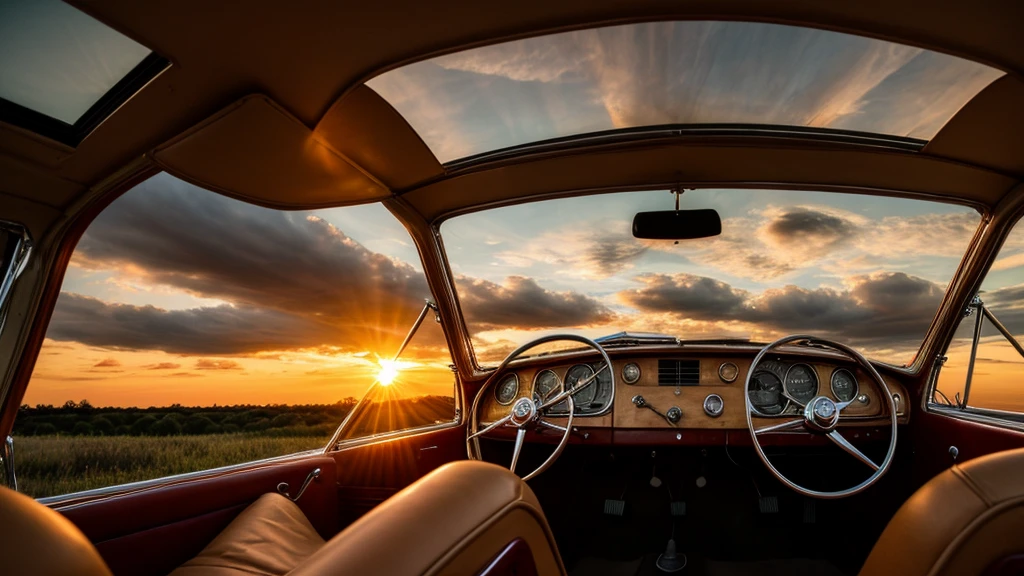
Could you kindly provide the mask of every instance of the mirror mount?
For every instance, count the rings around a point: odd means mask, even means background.
[[[721,234],[721,218],[717,211],[713,209],[680,210],[679,203],[683,189],[677,186],[670,191],[675,195],[675,210],[665,211],[638,212],[634,217],[632,225],[632,233],[635,238],[641,239],[664,240],[678,240],[705,238]]]

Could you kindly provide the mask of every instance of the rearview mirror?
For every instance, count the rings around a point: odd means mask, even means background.
[[[635,238],[643,239],[672,240],[694,239],[715,236],[721,234],[721,220],[717,211],[713,209],[698,209],[696,210],[685,210],[640,212],[635,215],[632,226],[632,233]]]

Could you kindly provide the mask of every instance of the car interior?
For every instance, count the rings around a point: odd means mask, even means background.
[[[1024,575],[1024,282],[1024,2],[658,0],[525,2],[502,6],[467,1],[423,2],[12,0],[0,3],[0,438],[0,574],[229,576],[382,575]],[[223,460],[212,455],[221,441],[237,452]],[[174,442],[180,452],[157,453],[157,442]]]

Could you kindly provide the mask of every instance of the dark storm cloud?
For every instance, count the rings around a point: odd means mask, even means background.
[[[483,280],[460,277],[458,283],[460,298],[464,313],[475,321],[474,329],[481,330],[509,327],[522,329],[592,325],[610,322],[614,317],[612,311],[593,298],[574,292],[558,292],[545,289],[536,283],[534,279],[518,276],[509,276],[504,286]]]
[[[851,239],[857,233],[857,226],[853,222],[837,216],[816,210],[800,208],[785,212],[767,224],[765,228],[766,233],[777,243],[787,245],[798,243],[810,243],[819,248],[827,248]]]
[[[640,277],[645,287],[620,293],[620,297],[625,303],[647,312],[671,313],[681,319],[751,322],[784,333],[802,332],[831,337],[844,341],[879,347],[917,344],[927,328],[943,295],[942,287],[929,281],[902,273],[881,273],[849,278],[850,289],[844,290],[826,288],[806,289],[791,285],[757,294],[734,288],[723,282],[692,275],[651,275]]]
[[[715,320],[735,314],[741,308],[748,296],[747,292],[733,288],[726,283],[710,278],[687,274],[666,275],[662,274],[648,274],[637,278],[645,284],[644,288],[621,292],[620,297],[633,306],[647,311],[666,312],[674,312],[698,320]]]
[[[293,348],[316,345],[333,336],[328,327],[292,315],[249,307],[222,306],[184,310],[165,310],[154,307],[107,303],[97,299],[75,294],[62,293],[55,308],[46,337],[56,340],[71,340],[94,346],[122,349],[148,349],[185,354],[232,354],[256,352],[261,350]]]
[[[217,195],[167,177],[154,177],[116,201],[95,220],[77,248],[77,254],[102,265],[131,264],[144,270],[154,282],[170,285],[207,297],[302,315],[315,315],[342,321],[359,320],[360,309],[396,309],[413,318],[429,293],[423,276],[410,266],[366,249],[339,230],[306,212],[288,212],[265,209]]]
[[[122,349],[147,349],[194,355],[244,354],[272,350],[337,346],[349,351],[388,347],[402,338],[430,293],[422,274],[406,263],[372,252],[323,220],[308,213],[269,210],[222,197],[162,175],[143,183],[115,202],[94,221],[76,249],[76,263],[97,269],[126,268],[143,273],[147,281],[179,288],[201,297],[224,300],[231,305],[175,310],[111,303],[72,293],[62,293],[48,331],[49,339]],[[583,323],[587,312],[608,315],[601,306],[581,295],[548,292],[531,282],[516,282],[507,290],[486,283],[477,287],[468,304],[479,308],[491,326],[519,326],[521,322],[542,323],[559,316],[561,325]],[[444,350],[444,337],[439,330],[417,336],[415,344],[421,353]]]

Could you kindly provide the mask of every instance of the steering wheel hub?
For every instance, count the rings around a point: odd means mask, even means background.
[[[808,425],[812,428],[824,432],[828,432],[835,428],[839,421],[840,412],[835,402],[830,398],[823,396],[818,396],[810,401],[805,408],[804,415]]]
[[[533,400],[527,397],[523,397],[516,401],[511,410],[511,418],[510,423],[518,427],[522,427],[534,419],[537,415],[537,407]]]

